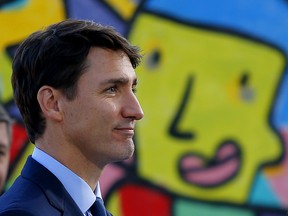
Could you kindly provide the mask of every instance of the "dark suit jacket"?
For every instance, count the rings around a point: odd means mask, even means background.
[[[30,156],[27,161],[21,173],[9,190],[0,197],[0,216],[70,216],[83,216],[83,214],[72,198],[68,193],[60,181],[47,169]]]

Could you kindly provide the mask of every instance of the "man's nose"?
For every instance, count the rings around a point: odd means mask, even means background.
[[[135,94],[133,93],[132,92],[129,96],[125,97],[123,106],[123,110],[122,113],[123,117],[127,118],[131,118],[136,120],[140,120],[141,119],[144,117],[144,113],[140,104]]]

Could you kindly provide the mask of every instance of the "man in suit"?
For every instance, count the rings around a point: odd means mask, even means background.
[[[8,171],[10,154],[10,148],[12,136],[12,120],[1,104],[0,106],[0,192],[2,193],[5,184]]]
[[[137,78],[134,70],[141,60],[138,48],[132,45],[112,28],[100,25],[90,21],[78,20],[66,20],[50,26],[29,36],[19,47],[14,57],[13,64],[12,84],[16,103],[22,115],[31,142],[36,145],[32,155],[28,159],[19,177],[10,188],[0,199],[0,215],[42,216],[61,215],[69,216],[98,215],[110,215],[103,205],[99,183],[99,178],[104,167],[109,163],[124,160],[130,158],[134,151],[133,135],[136,121],[143,117],[143,111],[135,95]]]

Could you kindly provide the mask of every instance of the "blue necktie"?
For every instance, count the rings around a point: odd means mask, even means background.
[[[91,205],[90,211],[93,216],[106,216],[106,210],[104,206],[103,200],[101,198],[97,197],[96,200],[92,206]]]

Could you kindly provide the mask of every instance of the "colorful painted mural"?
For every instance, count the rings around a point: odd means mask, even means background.
[[[2,29],[0,37],[0,99],[15,120],[10,170],[7,189],[19,174],[27,155],[31,154],[33,146],[28,140],[20,115],[13,101],[12,90],[10,85],[11,63],[16,48],[28,34],[49,24],[68,18],[90,19],[100,23],[113,26],[134,44],[141,47],[143,54],[143,62],[137,70],[139,81],[139,88],[137,94],[145,113],[144,119],[138,123],[135,139],[136,149],[134,157],[130,160],[107,166],[101,179],[101,188],[108,209],[116,216],[128,216],[132,215],[145,216],[157,215],[170,216],[285,216],[288,212],[288,78],[287,62],[288,46],[288,0],[223,0],[219,1],[209,0],[75,0],[0,0],[0,25]]]

